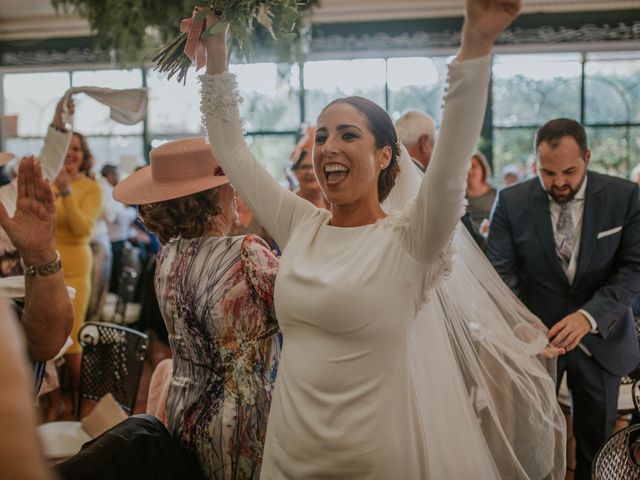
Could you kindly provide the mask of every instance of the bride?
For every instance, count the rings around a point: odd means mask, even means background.
[[[314,169],[331,210],[318,209],[279,186],[251,155],[244,140],[238,109],[239,100],[235,78],[227,72],[225,31],[207,39],[207,74],[202,76],[202,113],[216,158],[260,221],[283,249],[274,292],[276,313],[285,340],[267,429],[261,479],[456,479],[460,478],[561,479],[564,475],[564,420],[555,399],[555,387],[538,354],[550,357],[562,352],[549,347],[539,322],[514,298],[456,225],[463,205],[466,170],[479,135],[487,98],[491,48],[497,35],[518,15],[520,0],[468,0],[460,51],[449,67],[449,82],[440,137],[427,173],[417,186],[408,170],[406,151],[401,152],[392,122],[384,110],[364,98],[351,97],[331,102],[318,117],[313,158]],[[380,204],[392,192],[388,201],[404,207],[407,196],[417,196],[401,210],[388,214]]]

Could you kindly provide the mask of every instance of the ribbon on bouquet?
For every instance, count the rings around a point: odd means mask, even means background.
[[[201,38],[201,35],[205,27],[206,16],[201,19],[202,15],[199,15],[202,9],[198,7],[195,7],[191,18],[184,19],[181,21],[180,28],[181,32],[188,34],[186,43],[184,49],[184,53],[191,61],[196,63],[196,70],[199,70],[206,65],[206,50],[204,42]]]

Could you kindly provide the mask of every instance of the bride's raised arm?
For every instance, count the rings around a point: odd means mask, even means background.
[[[285,247],[294,226],[304,218],[318,214],[318,209],[281,186],[277,182],[254,157],[246,144],[239,112],[240,99],[235,76],[229,73],[227,67],[227,54],[226,28],[205,40],[207,51],[207,72],[200,77],[202,89],[201,112],[214,155],[237,190],[242,198],[256,215],[260,223],[276,241],[281,248]],[[208,24],[218,22],[213,15],[209,15]]]
[[[445,98],[443,116],[440,133],[433,156],[419,190],[407,235],[407,247],[411,255],[419,262],[430,262],[441,253],[451,238],[455,226],[463,212],[467,172],[470,165],[470,160],[479,138],[486,106],[491,64],[491,50],[497,35],[515,19],[521,7],[521,0],[467,0],[461,47],[456,58],[449,65],[448,89]]]

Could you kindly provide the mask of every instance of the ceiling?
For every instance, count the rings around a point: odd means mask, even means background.
[[[321,0],[321,6],[314,12],[313,19],[314,23],[350,22],[382,20],[457,16],[462,14],[465,0],[399,0],[392,2],[385,0]],[[56,13],[48,0],[0,0],[0,40],[10,40],[63,37],[86,36],[91,33],[86,20],[73,15]],[[524,12],[529,13],[541,13],[625,9],[640,9],[640,0],[524,0]]]

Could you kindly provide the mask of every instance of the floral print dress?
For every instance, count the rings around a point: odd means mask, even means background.
[[[279,261],[258,236],[240,237],[200,237],[192,239],[174,239],[164,246],[158,257],[155,285],[173,354],[173,373],[167,401],[169,428],[173,436],[197,456],[203,473],[207,479],[242,480],[259,478],[267,421],[280,350],[273,304],[273,287]]]

